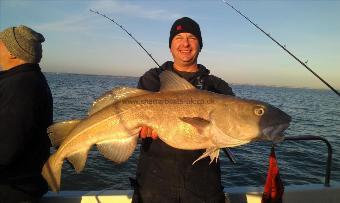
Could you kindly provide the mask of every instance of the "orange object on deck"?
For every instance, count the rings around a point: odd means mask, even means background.
[[[279,174],[279,170],[275,154],[274,146],[273,148],[272,146],[269,161],[269,166],[266,181],[262,198],[262,203],[282,203],[282,198],[284,191],[284,186]]]

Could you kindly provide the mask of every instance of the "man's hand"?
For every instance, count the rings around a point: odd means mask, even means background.
[[[140,133],[139,134],[142,139],[149,137],[150,137],[155,140],[156,139],[158,138],[158,134],[151,128],[146,126],[143,126],[141,129]]]

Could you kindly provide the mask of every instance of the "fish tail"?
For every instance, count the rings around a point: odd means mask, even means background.
[[[44,165],[42,171],[42,175],[50,187],[53,192],[55,192],[59,191],[60,187],[61,174],[62,162],[56,162],[55,159],[55,154],[52,154]]]

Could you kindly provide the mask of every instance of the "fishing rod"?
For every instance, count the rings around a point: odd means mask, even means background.
[[[119,27],[124,31],[139,45],[147,54],[156,64],[159,68],[161,66],[158,63],[147,50],[143,47],[141,43],[134,38],[132,34],[128,32],[125,28],[114,20],[108,17],[104,14],[97,12],[99,11],[95,11],[91,9],[90,8],[90,12],[92,12],[101,16],[111,21]]]
[[[234,10],[248,21],[263,33],[289,54],[302,65],[308,70],[315,76],[320,80],[334,92],[339,96],[340,96],[340,93],[336,90],[329,84],[317,74],[310,68],[307,66],[306,62],[304,63],[287,49],[286,48],[286,47],[281,44],[272,37],[271,37],[269,33],[266,32],[256,24],[251,21],[248,17],[243,14],[229,3],[228,4],[227,0],[222,0],[223,2]]]

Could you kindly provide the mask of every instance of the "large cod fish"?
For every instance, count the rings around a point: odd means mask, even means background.
[[[48,183],[52,191],[58,191],[60,187],[62,162],[67,159],[74,167],[77,172],[83,171],[90,147],[96,144],[98,150],[107,158],[116,163],[124,162],[131,156],[136,147],[141,126],[149,126],[158,133],[158,137],[167,144],[175,148],[187,150],[207,149],[197,160],[210,156],[211,161],[218,158],[220,148],[237,146],[258,140],[265,140],[274,141],[283,140],[283,132],[289,125],[291,117],[279,109],[261,101],[249,100],[219,94],[197,89],[184,79],[169,71],[165,71],[160,74],[161,90],[156,93],[138,89],[126,87],[115,88],[95,101],[89,111],[89,116],[81,120],[74,120],[57,123],[49,127],[49,135],[53,146],[58,147],[57,151],[51,155],[43,167],[42,174]]]

